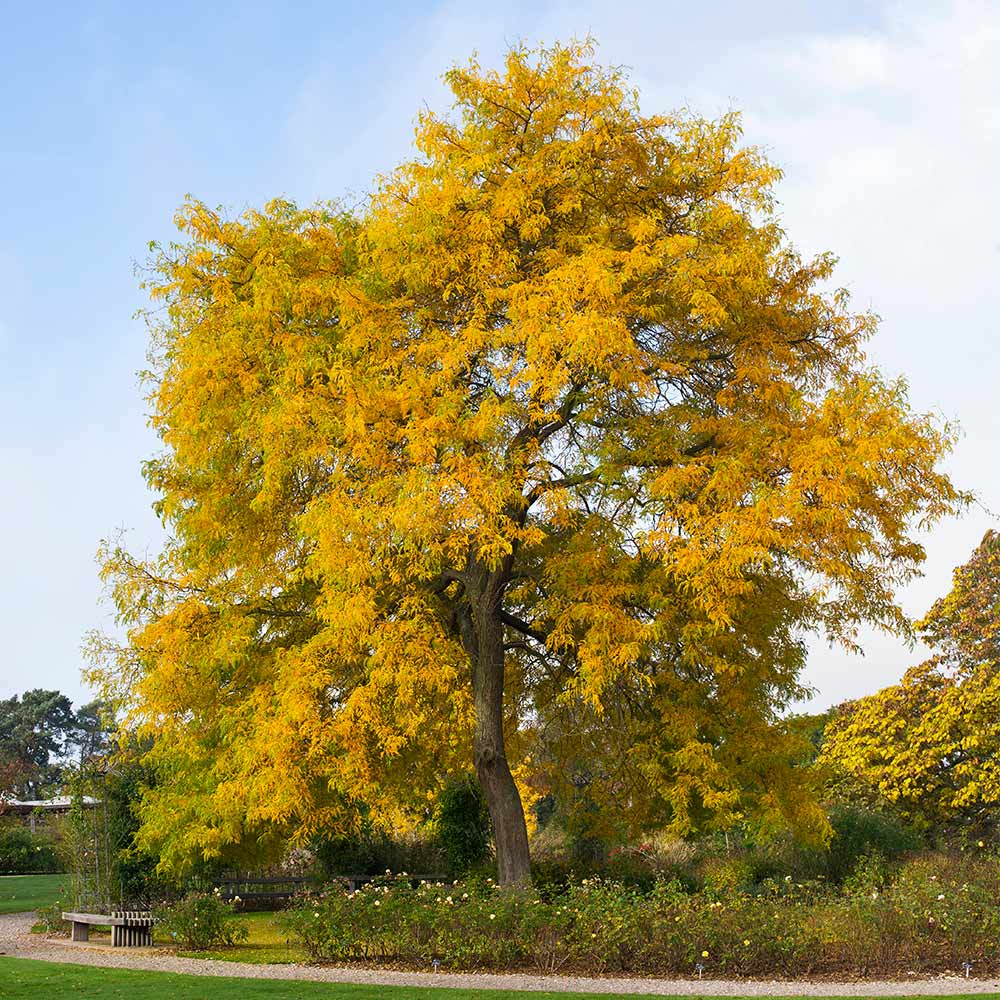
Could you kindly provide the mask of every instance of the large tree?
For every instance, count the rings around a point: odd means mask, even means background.
[[[926,661],[908,670],[900,682],[843,707],[828,728],[824,749],[824,759],[871,788],[912,817],[930,825],[985,821],[994,818],[1000,802],[1000,536],[989,530],[966,563],[955,570],[951,592],[937,601],[916,627],[934,654]]]
[[[193,201],[177,216],[185,241],[160,249],[149,285],[164,309],[153,314],[152,419],[165,448],[145,469],[172,538],[159,558],[144,562],[109,544],[104,566],[130,640],[121,649],[99,642],[99,679],[154,741],[149,760],[160,776],[145,798],[142,834],[171,865],[281,827],[300,834],[349,820],[356,802],[385,823],[422,813],[444,780],[473,762],[492,817],[500,881],[523,882],[530,863],[522,796],[528,787],[587,783],[589,798],[610,804],[629,828],[668,826],[680,832],[756,809],[815,819],[796,782],[778,712],[798,693],[804,636],[814,630],[851,645],[859,622],[906,628],[892,594],[924,558],[910,527],[950,512],[961,499],[937,466],[951,432],[909,409],[904,388],[867,366],[861,349],[876,320],[850,311],[844,292],[825,292],[834,265],[829,255],[804,261],[785,240],[771,201],[778,170],[740,140],[739,119],[645,114],[622,72],[594,65],[589,45],[510,51],[501,73],[470,64],[447,73],[455,114],[419,116],[416,157],[382,180],[362,213],[276,202],[234,220]]]

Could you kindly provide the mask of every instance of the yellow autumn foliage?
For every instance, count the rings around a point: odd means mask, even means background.
[[[822,759],[872,788],[915,820],[928,824],[984,820],[1000,803],[1000,536],[989,530],[967,563],[955,569],[952,589],[916,626],[935,654],[929,660],[908,670],[900,682],[846,706],[828,727]]]
[[[779,711],[797,694],[808,631],[851,645],[860,622],[906,628],[892,594],[924,558],[911,528],[951,512],[962,500],[938,466],[952,432],[909,409],[904,384],[885,380],[862,355],[876,318],[851,312],[845,292],[826,293],[833,257],[803,260],[786,240],[773,210],[777,169],[743,139],[736,114],[711,122],[686,112],[647,116],[623,72],[598,66],[589,43],[509,52],[500,71],[469,63],[446,74],[455,99],[452,115],[420,114],[415,158],[381,179],[363,211],[275,202],[234,219],[192,200],[177,215],[183,241],[160,249],[155,265],[150,410],[164,449],[144,470],[172,539],[158,558],[141,561],[108,544],[102,563],[129,641],[99,644],[95,679],[128,709],[126,725],[152,740],[149,760],[161,778],[144,796],[142,836],[174,867],[280,828],[297,837],[350,824],[360,808],[386,826],[419,819],[448,774],[475,764],[493,819],[501,882],[526,878],[527,842],[520,790],[556,792],[581,779],[625,829],[668,828],[680,833],[761,811],[820,829],[824,820],[798,779]]]

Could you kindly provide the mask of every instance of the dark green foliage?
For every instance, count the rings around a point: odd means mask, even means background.
[[[607,841],[602,837],[589,832],[581,832],[576,836],[573,831],[569,829],[569,845],[572,857],[577,863],[591,867],[600,867],[607,858],[609,853],[609,847]]]
[[[396,873],[404,871],[419,875],[436,875],[445,873],[445,859],[437,842],[425,838],[393,839],[384,833],[366,827],[351,835],[338,835],[314,841],[312,845],[320,872],[329,877],[352,875],[383,875],[387,870]]]
[[[549,858],[532,861],[532,883],[536,891],[547,899],[553,899],[567,891],[568,887],[584,878],[598,877],[614,881],[630,889],[648,893],[658,881],[668,881],[678,885],[688,892],[695,892],[700,882],[693,865],[663,862],[658,859],[644,857],[636,852],[613,849],[604,864],[588,864],[569,858]]]
[[[487,860],[490,854],[490,840],[491,832],[490,819],[485,798],[477,781],[470,775],[452,781],[444,788],[438,800],[436,820],[437,834],[450,873],[462,874]]]
[[[909,851],[915,850],[921,844],[914,830],[897,817],[890,814],[853,806],[839,806],[832,811],[830,818],[834,833],[827,853],[826,864],[828,877],[837,882],[843,881],[854,869],[862,857],[876,855],[886,859],[894,859]]]
[[[596,871],[605,878],[612,879],[632,888],[645,892],[649,891],[657,881],[665,881],[675,883],[692,892],[697,888],[698,882],[692,865],[660,858],[647,858],[640,852],[613,848],[609,853],[606,863]]]
[[[74,893],[78,907],[112,906],[126,908],[148,908],[151,902],[173,893],[174,886],[163,881],[155,872],[158,858],[138,848],[134,842],[139,820],[135,812],[143,786],[150,778],[147,770],[133,757],[121,752],[113,758],[98,758],[75,770],[69,785],[72,795],[72,804],[66,828],[65,851],[67,865],[74,875]],[[84,805],[87,799],[95,800],[95,805]]]
[[[861,859],[878,856],[891,863],[926,845],[917,832],[890,811],[857,804],[839,804],[829,814],[834,833],[828,848],[802,844],[788,834],[754,840],[748,830],[732,830],[728,835],[714,834],[686,844],[677,844],[674,850],[659,851],[650,844],[611,848],[603,860],[578,856],[576,845],[568,836],[558,852],[544,855],[533,862],[533,880],[543,893],[550,895],[578,878],[599,876],[647,893],[657,880],[671,880],[686,887],[688,891],[704,890],[721,899],[730,891],[758,892],[763,884],[788,877],[797,882],[820,879],[838,885],[852,873]]]
[[[94,700],[76,709],[70,740],[80,765],[106,755],[111,745],[112,736],[115,727],[108,706],[100,700]]]
[[[384,872],[383,839],[359,834],[354,836],[333,836],[315,842],[314,847],[317,861],[323,873],[329,876],[358,874],[365,875],[372,875]]]
[[[822,878],[839,885],[853,871],[860,859],[877,855],[891,862],[926,845],[918,832],[889,810],[860,803],[841,803],[834,806],[829,814],[833,835],[827,848],[800,843],[787,834],[756,842],[740,840],[733,851],[725,851],[719,845],[714,852],[703,852],[702,866],[722,857],[744,863],[750,868],[750,884],[758,885],[770,879],[779,879],[789,875],[798,881]]]
[[[151,776],[142,765],[120,755],[115,768],[104,775],[101,784],[101,790],[106,806],[108,840],[111,850],[110,869],[113,894],[123,906],[146,904],[164,895],[168,888],[156,873],[157,857],[137,847],[134,840],[139,824],[135,810],[139,802],[143,785],[151,780]]]
[[[536,823],[539,829],[544,829],[557,813],[558,804],[556,797],[550,793],[541,797],[534,803],[533,808]]]
[[[568,789],[563,789],[561,797],[550,794],[541,799],[534,808],[539,829],[555,835],[561,842],[561,850],[579,870],[595,870],[605,863],[616,845],[621,844],[627,833],[615,823],[615,810],[603,809],[589,789],[594,777],[585,763],[576,762],[573,768],[574,776]]]
[[[825,730],[827,726],[836,713],[836,709],[832,708],[820,713],[791,715],[786,721],[786,727],[792,733],[800,737],[802,741],[802,753],[799,763],[804,764],[811,764],[815,762],[822,747]]]
[[[60,873],[64,870],[53,841],[48,835],[32,833],[27,827],[15,823],[0,826],[0,874]]]

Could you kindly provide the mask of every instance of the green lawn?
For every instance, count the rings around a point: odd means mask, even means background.
[[[59,1000],[82,997],[92,1000],[218,1000],[595,1000],[592,994],[369,986],[209,977],[88,967],[0,957],[0,997],[4,1000]],[[634,999],[645,995],[629,994]]]
[[[103,968],[0,957],[0,999],[5,1000],[70,1000],[81,996],[92,1000],[248,1000],[413,1000],[595,1000],[596,994],[370,986],[212,977]],[[920,1000],[996,1000],[992,995],[969,994],[949,997],[925,997]],[[632,1000],[654,1000],[647,994],[616,994]]]
[[[54,902],[60,897],[61,887],[69,888],[69,875],[57,875],[22,875],[0,876],[0,914],[37,910]]]

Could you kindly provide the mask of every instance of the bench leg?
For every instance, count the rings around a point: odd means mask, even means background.
[[[89,940],[89,925],[82,922],[72,921],[71,940],[75,942],[85,942]]]

